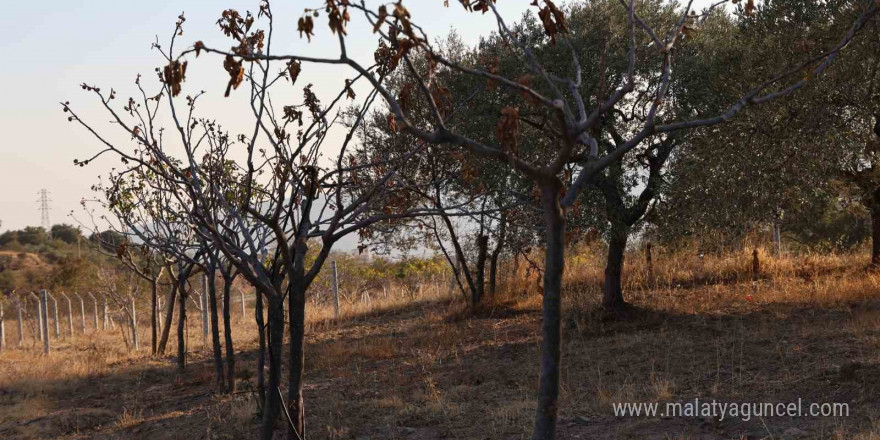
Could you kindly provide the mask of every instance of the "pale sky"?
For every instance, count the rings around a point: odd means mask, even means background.
[[[81,215],[80,199],[92,197],[90,187],[116,163],[108,157],[84,168],[72,165],[75,158],[83,158],[99,150],[100,146],[80,125],[69,123],[58,102],[69,101],[81,117],[107,130],[108,115],[97,108],[94,97],[78,87],[83,82],[118,91],[119,105],[135,92],[132,80],[141,72],[147,91],[158,92],[153,69],[164,64],[160,55],[150,47],[158,35],[160,44],[166,46],[178,14],[186,12],[185,34],[177,40],[179,48],[201,40],[211,47],[227,48],[232,45],[215,24],[224,8],[258,11],[258,0],[139,0],[54,0],[7,2],[0,23],[7,36],[0,43],[0,54],[5,65],[0,75],[0,217],[0,231],[41,224],[37,192],[46,187],[52,198],[51,223],[75,223],[67,216],[72,210]],[[200,108],[210,107],[210,113],[236,134],[235,121],[252,119],[242,100],[247,94],[246,83],[230,99],[223,98],[227,77],[222,68],[222,58],[203,56],[196,60],[190,59],[183,95],[205,89],[208,93]],[[466,14],[456,0],[450,0],[450,8],[443,8],[443,0],[411,0],[405,3],[415,19],[433,37],[444,37],[453,28],[469,45],[496,28],[492,15]],[[320,7],[321,0],[275,0],[272,4],[276,18],[275,53],[307,50],[319,56],[335,56],[339,53],[334,39],[329,38],[324,15],[316,22],[316,36],[308,47],[296,32],[296,21],[305,7]],[[320,99],[327,102],[351,74],[348,68],[305,66],[296,88],[291,88],[291,99],[301,99],[301,86],[313,81]],[[364,61],[371,59],[376,44],[362,18],[353,12],[348,51]],[[500,0],[497,5],[506,20],[513,21],[529,8],[530,0]],[[367,0],[377,6],[381,1]]]

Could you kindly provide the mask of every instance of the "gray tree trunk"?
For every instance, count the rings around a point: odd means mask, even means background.
[[[624,265],[625,251],[629,234],[629,228],[622,225],[612,225],[611,238],[610,236],[604,279],[602,304],[604,308],[611,310],[618,310],[627,306],[622,293],[622,273]]]
[[[186,284],[186,275],[179,275],[179,291],[178,295],[179,299],[179,311],[177,329],[177,337],[178,345],[177,349],[178,361],[177,359],[178,370],[183,371],[186,366],[186,346],[185,342],[186,320],[186,306],[187,298],[185,286]]]
[[[268,341],[269,375],[265,400],[261,436],[262,440],[272,440],[275,424],[281,413],[281,395],[279,394],[281,374],[284,330],[284,316],[282,299],[274,296],[269,298],[268,305],[269,336]]]
[[[231,295],[232,282],[227,275],[224,277],[223,306],[224,336],[225,337],[227,372],[227,379],[226,390],[230,395],[236,391],[235,374],[235,358],[232,333],[231,322],[230,299]],[[242,311],[244,311],[244,307],[242,302]]]
[[[171,290],[168,295],[168,298],[166,302],[166,307],[164,323],[157,348],[157,354],[161,355],[165,353],[168,339],[169,339],[171,327],[173,322],[174,312],[175,305],[180,284],[179,282],[175,282]]]
[[[220,342],[218,313],[216,291],[216,280],[213,274],[213,268],[211,268],[211,277],[205,277],[207,284],[206,304],[208,309],[210,309],[211,331],[211,338],[216,377],[216,384],[218,388],[218,392],[226,392],[226,378],[224,372],[222,349]]]
[[[258,331],[257,387],[258,397],[260,402],[265,402],[265,376],[266,342],[266,331],[264,315],[264,304],[262,292],[255,290],[255,320]]]
[[[555,440],[561,364],[561,288],[564,269],[564,236],[565,222],[562,209],[559,204],[559,184],[545,184],[541,189],[541,197],[544,214],[545,236],[545,265],[543,285],[541,338],[541,352],[539,380],[538,401],[532,440]]]

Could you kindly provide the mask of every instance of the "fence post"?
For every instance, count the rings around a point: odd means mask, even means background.
[[[49,299],[51,299],[53,306],[53,313],[54,323],[55,337],[56,339],[60,338],[60,326],[58,314],[58,310],[57,301],[55,297],[50,293],[48,293]],[[48,311],[47,314],[48,316]]]
[[[161,332],[161,329],[164,328],[162,314],[163,306],[161,297],[157,297],[157,319],[158,331]]]
[[[99,328],[98,325],[98,302],[96,297],[90,292],[87,294],[90,296],[94,303],[94,320],[93,318],[94,326],[94,327],[97,332]]]
[[[86,332],[86,318],[85,314],[84,301],[82,297],[77,293],[73,294],[79,299],[81,308],[81,329],[83,334],[87,333]]]
[[[203,347],[207,347],[209,330],[207,307],[208,302],[207,298],[208,294],[208,284],[207,275],[203,274],[202,279],[202,291],[200,297],[200,301],[202,321]]]
[[[69,330],[71,337],[74,335],[74,327],[72,319],[73,319],[72,310],[72,303],[68,295],[62,292],[61,294],[66,300],[68,307],[67,311],[68,316]]]
[[[40,296],[37,295],[31,291],[31,295],[36,299],[37,303],[37,320],[38,330],[36,336],[41,342],[44,338],[43,325],[42,305]]]
[[[108,311],[107,300],[105,295],[102,295],[103,313],[103,319],[102,328],[103,330],[107,330],[108,324]]]
[[[43,340],[43,353],[48,356],[50,347],[49,339],[48,320],[48,291],[44,289],[41,292],[41,309],[44,339]]]
[[[334,303],[335,317],[339,318],[340,309],[339,305],[338,286],[338,278],[337,263],[334,259],[331,263],[332,272],[331,277],[331,282],[334,298]]]
[[[245,299],[243,291],[239,289],[241,305],[241,310],[242,318],[245,318],[246,314],[245,307]]]
[[[4,311],[2,303],[0,303],[0,351],[6,348],[5,330]]]
[[[139,350],[139,344],[137,330],[137,325],[136,306],[134,297],[131,297],[131,313],[132,335],[133,343],[135,351]]]
[[[18,323],[19,343],[19,347],[23,346],[24,337],[23,332],[23,325],[22,310],[21,303],[19,299],[17,299],[17,313]]]

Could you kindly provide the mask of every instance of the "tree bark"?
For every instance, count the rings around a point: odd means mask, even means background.
[[[178,298],[180,303],[179,306],[179,310],[177,330],[177,354],[178,358],[177,360],[178,370],[183,371],[186,366],[186,346],[185,342],[186,306],[187,299],[186,288],[186,276],[182,274],[178,278],[179,287]]]
[[[559,203],[559,182],[542,185],[541,196],[544,214],[546,255],[543,286],[541,335],[542,333],[538,402],[532,440],[555,440],[561,363],[561,287],[564,268],[564,236],[565,222],[562,209]]]
[[[629,234],[629,228],[622,225],[616,225],[612,224],[612,228],[606,263],[602,305],[605,309],[614,310],[623,309],[626,305],[622,292],[622,273],[624,264],[625,252]]]
[[[161,355],[165,353],[167,342],[168,341],[173,320],[175,303],[178,290],[178,284],[175,279],[172,288],[168,295],[168,299],[166,303],[167,307],[160,337],[157,347],[157,354]]]
[[[472,306],[477,307],[480,303],[484,295],[485,287],[485,270],[488,248],[488,236],[484,235],[478,235],[477,240],[478,254],[475,268],[476,274],[475,288],[472,292]]]
[[[257,378],[257,391],[260,402],[265,402],[265,373],[266,345],[266,330],[264,316],[263,295],[260,291],[255,291],[256,302],[255,305],[255,319],[258,331],[258,341]]]
[[[288,310],[289,332],[289,343],[288,412],[294,424],[289,427],[288,436],[289,440],[297,440],[305,438],[304,427],[304,403],[302,394],[304,373],[304,345],[306,289],[305,268],[305,258],[308,248],[304,238],[297,239],[294,267],[294,279],[290,280],[288,293],[289,305]]]
[[[220,342],[216,289],[216,280],[214,273],[213,267],[209,267],[209,273],[206,275],[208,280],[207,286],[208,288],[208,305],[210,314],[211,326],[211,333],[213,353],[216,377],[216,384],[218,388],[218,392],[226,392],[226,378],[224,371],[222,349]]]
[[[235,374],[235,357],[233,343],[231,324],[230,297],[231,295],[232,281],[229,276],[224,276],[223,305],[223,310],[224,332],[226,351],[227,385],[226,387],[227,393],[231,394],[236,391]]]
[[[302,393],[304,374],[304,332],[305,310],[305,291],[301,282],[293,283],[292,289],[289,294],[291,299],[289,310],[289,331],[290,335],[289,350],[289,366],[288,411],[294,423],[295,432],[289,432],[288,439],[295,440],[305,437],[303,432],[304,424],[304,402]]]
[[[505,244],[506,234],[506,212],[502,212],[501,216],[496,245],[491,255],[490,262],[489,292],[490,296],[496,294],[497,282],[498,260]]]
[[[273,296],[268,299],[268,310],[269,332],[268,345],[269,369],[269,375],[264,407],[261,438],[265,440],[272,440],[275,424],[281,412],[280,380],[281,376],[282,359],[284,328],[284,315],[282,298]]]

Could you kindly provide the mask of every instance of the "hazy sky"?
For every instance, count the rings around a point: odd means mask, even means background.
[[[0,192],[0,231],[41,224],[37,193],[42,187],[51,191],[51,223],[74,222],[68,216],[71,211],[81,214],[80,199],[91,197],[90,186],[116,163],[108,157],[84,168],[73,166],[74,158],[83,158],[101,149],[94,139],[77,124],[69,123],[58,102],[68,101],[84,119],[112,133],[107,114],[100,111],[94,98],[79,87],[82,82],[118,91],[120,106],[133,92],[133,79],[141,72],[147,91],[159,91],[153,69],[165,63],[150,44],[157,40],[166,47],[178,14],[186,12],[185,34],[178,39],[178,47],[188,46],[199,39],[214,47],[226,48],[232,45],[215,24],[223,8],[257,11],[259,1],[223,0],[53,0],[36,2],[8,2],[0,22],[7,35],[0,44],[0,55],[6,64],[0,76]],[[237,121],[248,119],[250,115],[241,113],[248,86],[244,83],[232,99],[222,98],[228,76],[222,69],[222,58],[203,56],[190,62],[183,94],[207,90],[208,94],[200,108],[210,107],[212,117],[217,117],[234,134]],[[443,0],[412,0],[405,2],[416,20],[433,36],[443,37],[453,28],[468,43],[475,43],[481,35],[495,29],[493,17],[464,13],[457,0],[450,0],[450,8],[443,8]],[[320,0],[276,0],[272,3],[276,18],[275,53],[307,50],[320,56],[335,56],[339,52],[334,40],[328,37],[323,15],[316,23],[317,36],[309,45],[296,34],[296,21],[305,7],[320,6]],[[297,87],[291,89],[291,99],[300,100],[302,85],[313,81],[320,98],[325,101],[341,87],[343,79],[352,76],[349,69],[305,65]],[[365,60],[371,59],[376,43],[358,15],[353,12],[348,51]],[[531,0],[501,0],[497,5],[506,19],[515,20],[530,7]]]

